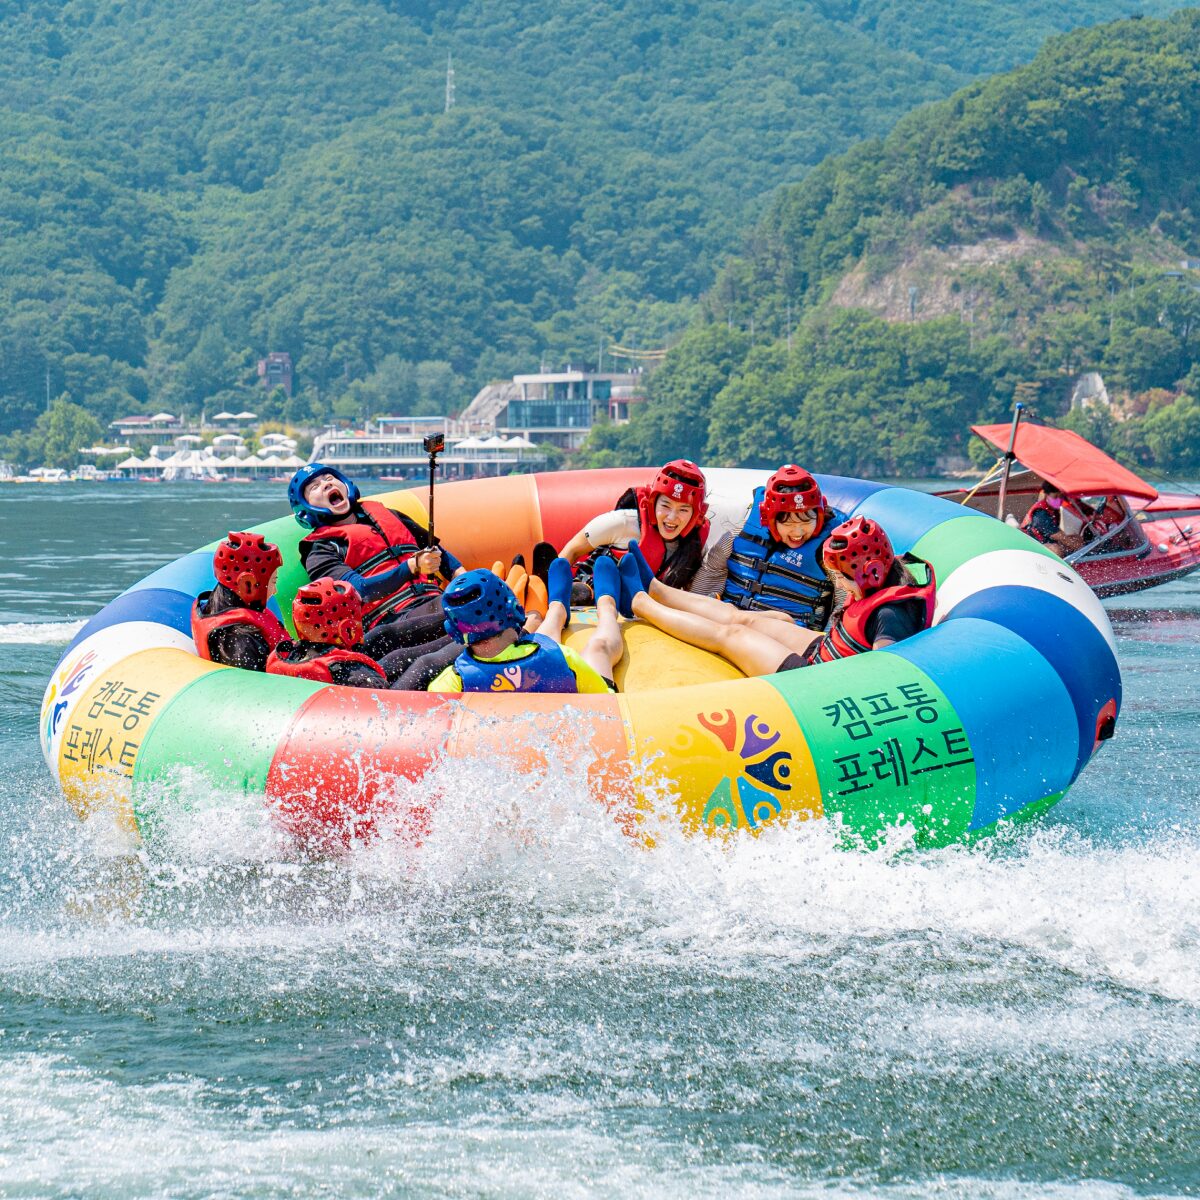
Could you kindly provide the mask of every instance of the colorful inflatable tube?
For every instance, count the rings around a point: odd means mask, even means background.
[[[40,716],[43,752],[67,799],[84,818],[104,811],[145,835],[165,805],[190,805],[201,795],[245,794],[305,842],[333,846],[371,835],[383,819],[418,839],[430,816],[428,788],[412,787],[442,758],[475,757],[537,772],[558,752],[585,763],[589,790],[635,832],[648,812],[672,811],[689,830],[757,830],[773,822],[838,815],[847,831],[872,845],[893,825],[912,826],[919,844],[939,845],[992,830],[1000,820],[1028,817],[1059,800],[1115,725],[1122,691],[1111,627],[1095,595],[1068,566],[1024,535],[995,520],[923,493],[849,478],[818,477],[836,507],[880,521],[898,550],[930,562],[939,582],[933,627],[887,650],[768,678],[742,678],[730,665],[635,622],[625,626],[627,652],[616,696],[440,695],[350,689],[214,666],[197,657],[188,628],[193,598],[213,585],[211,544],[163,567],[113,600],[82,628],[51,677]],[[441,485],[437,498],[438,535],[469,566],[488,565],[547,539],[559,546],[629,486],[650,481],[652,471],[624,469],[514,477]],[[709,473],[715,528],[737,526],[763,473],[716,469]],[[284,618],[303,576],[296,549],[303,532],[290,516],[255,527],[284,552],[278,599]],[[424,491],[415,488],[374,497],[424,521]]]

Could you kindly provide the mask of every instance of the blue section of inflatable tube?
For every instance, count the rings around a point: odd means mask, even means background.
[[[1004,626],[1023,638],[1048,661],[1065,684],[1073,702],[1080,739],[1073,779],[1093,754],[1097,717],[1105,704],[1114,699],[1120,711],[1121,683],[1118,665],[1107,641],[1086,616],[1068,602],[1046,591],[1018,585],[1002,585],[988,588],[964,599],[948,613],[942,625],[962,619],[980,618]]]
[[[888,487],[868,496],[853,515],[869,517],[879,522],[887,532],[897,554],[907,553],[928,532],[949,520],[990,519],[983,514],[937,497],[900,488]]]
[[[126,590],[125,595],[148,589],[163,589],[184,592],[193,598],[215,586],[212,551],[201,550],[189,554],[159,569]]]
[[[68,648],[67,653],[83,640],[101,630],[126,622],[141,621],[158,623],[190,636],[191,629],[190,618],[194,596],[179,591],[157,588],[146,588],[125,593],[115,599],[91,619],[74,639]]]
[[[921,669],[940,687],[953,706],[970,743],[976,766],[976,800],[970,829],[981,829],[1033,802],[1066,789],[1074,777],[1078,755],[1075,708],[1065,685],[1047,661],[1023,638],[991,621],[961,618],[881,651],[902,657]]]
[[[853,510],[869,496],[886,489],[887,485],[854,478],[831,475],[815,474],[814,477],[831,505],[848,515],[853,515]]]

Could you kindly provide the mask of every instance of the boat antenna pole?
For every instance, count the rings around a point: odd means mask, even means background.
[[[424,451],[428,454],[429,464],[428,507],[428,532],[430,548],[435,547],[439,544],[435,534],[434,525],[434,506],[436,465],[437,455],[445,449],[445,433],[439,433],[425,436],[423,440]]]
[[[1025,405],[1018,401],[1014,406],[1014,412],[1008,448],[1004,456],[1004,467],[998,495],[998,507],[997,518],[1003,521],[1009,476],[1015,456],[1014,451],[1018,428]]]

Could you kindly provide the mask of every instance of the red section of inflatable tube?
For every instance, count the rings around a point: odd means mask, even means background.
[[[393,693],[330,686],[313,695],[297,714],[275,754],[267,777],[266,796],[278,819],[304,847],[323,854],[373,836],[382,822],[408,841],[419,842],[428,828],[429,813],[424,797],[411,783],[420,779],[446,743],[455,708],[444,697],[422,693]]]
[[[536,476],[538,502],[542,515],[543,539],[560,549],[593,517],[612,510],[620,496],[628,487],[651,483],[657,471],[653,468],[615,468],[611,469],[540,474]]]

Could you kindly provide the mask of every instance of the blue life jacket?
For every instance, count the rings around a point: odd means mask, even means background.
[[[522,658],[491,662],[478,659],[467,649],[456,658],[453,668],[461,678],[464,692],[520,692],[575,693],[577,689],[576,678],[558,644],[540,634],[523,634],[516,646],[535,645],[536,650]]]
[[[744,610],[773,610],[783,612],[811,630],[823,630],[828,622],[833,602],[833,586],[821,564],[820,551],[831,530],[847,518],[835,508],[825,521],[819,533],[799,548],[790,549],[775,541],[759,515],[765,487],[755,489],[750,513],[742,529],[734,538],[728,562],[728,576],[721,598]]]

